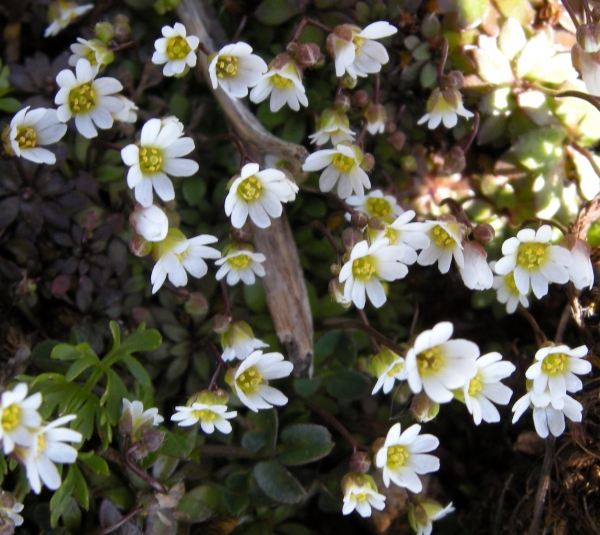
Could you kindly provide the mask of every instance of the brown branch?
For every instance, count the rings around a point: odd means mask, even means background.
[[[361,322],[353,321],[343,321],[336,323],[327,320],[323,323],[334,326],[337,328],[344,329],[354,329],[364,331],[368,336],[377,340],[390,349],[399,354],[405,353],[404,349],[399,346],[390,339],[375,329]]]
[[[125,461],[128,468],[155,490],[161,493],[165,494],[169,491],[167,487],[153,478],[144,470],[139,467],[131,457],[134,452],[142,446],[141,441],[126,449],[125,456]]]
[[[544,506],[548,489],[550,485],[550,472],[554,455],[553,456],[555,439],[553,435],[546,438],[546,449],[535,499],[535,504],[532,523],[530,524],[529,535],[538,535]]]
[[[136,507],[130,511],[130,512],[115,523],[107,527],[101,531],[96,533],[95,535],[106,535],[116,530],[127,523],[131,519],[138,514],[143,511],[143,507]]]

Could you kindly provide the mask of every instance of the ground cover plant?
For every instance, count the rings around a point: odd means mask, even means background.
[[[224,534],[397,533],[438,534],[599,533],[599,479],[598,292],[594,278],[600,243],[600,58],[600,10],[587,1],[397,0],[365,2],[350,0],[105,0],[93,2],[29,0],[2,4],[0,211],[0,523],[1,533],[96,534]]]

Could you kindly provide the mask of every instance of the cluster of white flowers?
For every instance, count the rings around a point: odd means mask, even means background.
[[[75,419],[76,415],[65,415],[51,422],[43,422],[38,410],[42,402],[41,394],[37,393],[27,397],[28,389],[26,383],[18,383],[13,389],[3,392],[0,398],[0,438],[4,454],[13,456],[25,467],[28,481],[33,491],[40,494],[42,482],[51,490],[57,490],[61,483],[61,477],[54,463],[74,463],[77,457],[77,451],[68,442],[74,443],[81,442],[83,436],[78,432],[61,426]]]

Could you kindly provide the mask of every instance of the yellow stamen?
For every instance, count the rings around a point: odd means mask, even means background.
[[[216,65],[216,71],[218,79],[235,76],[238,70],[238,58],[235,56],[219,56]]]
[[[253,201],[259,199],[262,194],[263,186],[259,179],[252,175],[241,182],[238,187],[237,192],[244,200],[248,202]]]
[[[156,148],[150,148],[142,147],[139,151],[139,157],[140,167],[143,173],[153,173],[161,171],[163,160],[162,152]]]
[[[389,202],[382,198],[369,198],[366,203],[367,210],[369,211],[372,216],[379,217],[386,217],[390,215],[392,210]]]
[[[468,393],[471,397],[475,396],[481,391],[483,387],[483,383],[480,376],[476,375],[470,382],[469,384]]]
[[[251,394],[257,392],[260,388],[261,385],[267,384],[265,380],[262,379],[262,376],[255,367],[251,367],[241,374],[236,380],[237,386],[246,394]]]
[[[438,225],[432,229],[431,236],[433,242],[438,246],[444,248],[451,248],[455,246],[456,242],[442,226]]]
[[[272,81],[275,86],[279,89],[287,89],[291,87],[293,83],[290,79],[282,77],[281,75],[277,74],[276,74],[272,76]]]
[[[342,172],[346,172],[350,171],[355,164],[355,160],[348,156],[338,153],[333,157],[332,164],[336,167],[338,171]]]
[[[242,254],[229,259],[228,262],[234,269],[239,270],[245,269],[247,267],[251,260],[250,256],[246,255],[247,254]]]
[[[21,410],[18,405],[12,404],[2,411],[2,416],[1,421],[3,430],[8,432],[13,430],[20,424],[21,418]]]
[[[444,362],[444,358],[442,352],[437,345],[420,353],[416,357],[418,369],[420,374],[437,373],[441,369]]]
[[[171,60],[183,59],[188,55],[191,49],[187,42],[185,38],[178,36],[169,39],[166,50],[167,54]]]
[[[392,446],[388,448],[387,455],[387,466],[392,470],[396,469],[405,465],[408,459],[409,454],[406,448],[402,446]]]
[[[369,256],[353,260],[352,266],[352,272],[355,278],[366,280],[369,280],[376,269],[371,260]]]
[[[563,353],[553,353],[544,358],[542,365],[542,370],[549,375],[558,375],[563,373],[569,357]]]
[[[37,143],[37,133],[33,128],[29,127],[23,127],[17,129],[16,141],[21,149],[27,149],[36,147]]]
[[[517,253],[517,264],[522,267],[528,270],[536,269],[546,260],[546,251],[549,245],[550,244],[545,243],[528,242],[530,243],[524,243],[519,246]]]
[[[92,85],[88,82],[70,90],[68,101],[71,112],[75,115],[89,111],[92,107],[96,105],[96,97]]]

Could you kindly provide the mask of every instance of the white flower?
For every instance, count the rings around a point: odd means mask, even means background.
[[[248,89],[257,85],[260,81],[263,74],[267,72],[267,65],[260,57],[252,53],[252,47],[243,41],[233,44],[228,44],[212,57],[208,69],[213,89],[216,89],[220,85],[224,92],[234,100],[248,96]]]
[[[406,364],[409,385],[413,393],[417,394],[423,390],[431,400],[437,403],[446,403],[452,400],[453,396],[452,390],[461,388],[473,378],[477,372],[476,360],[480,353],[478,346],[474,343],[463,339],[449,340],[453,332],[453,325],[449,322],[440,322],[431,330],[426,330],[417,337],[412,348],[406,354]]]
[[[308,100],[305,93],[305,89],[301,80],[301,71],[293,60],[286,54],[279,54],[271,64],[267,73],[263,75],[261,80],[252,90],[250,94],[250,100],[255,103],[260,103],[271,95],[270,104],[270,108],[271,112],[278,112],[286,102],[292,110],[297,111],[300,109],[300,103],[304,106],[308,106]]]
[[[578,26],[576,34],[577,42],[572,48],[571,53],[573,66],[579,71],[589,93],[594,96],[600,96],[600,64],[598,51],[600,51],[600,35],[598,31],[598,27],[596,23],[589,23]]]
[[[150,206],[145,207],[140,204],[136,204],[135,208],[130,217],[130,223],[136,233],[140,235],[146,240],[152,242],[159,242],[166,238],[169,228],[168,218],[162,209],[152,203]]]
[[[22,503],[17,502],[12,494],[4,491],[0,491],[0,524],[7,534],[13,533],[4,526],[10,524],[15,527],[21,526],[24,521],[23,517],[19,513],[23,510],[24,506]]]
[[[116,95],[123,105],[122,109],[118,112],[112,114],[115,121],[130,123],[135,123],[137,120],[137,112],[138,108],[133,101],[121,95]]]
[[[56,110],[51,109],[39,108],[32,110],[27,106],[18,112],[13,118],[10,124],[3,133],[4,148],[8,154],[13,154],[36,163],[55,164],[56,156],[50,151],[40,146],[54,144],[63,137],[67,129],[66,125],[58,121]]]
[[[448,273],[453,256],[458,268],[464,268],[464,259],[462,241],[462,228],[459,222],[453,221],[439,221],[427,221],[423,224],[423,228],[430,240],[429,246],[421,251],[417,259],[417,263],[424,266],[434,264],[437,260],[439,271],[443,274]]]
[[[439,440],[434,436],[429,434],[419,435],[421,428],[420,424],[414,424],[402,433],[400,423],[396,423],[390,428],[383,446],[377,452],[375,456],[375,465],[383,471],[382,477],[385,485],[389,487],[390,481],[399,486],[405,488],[414,493],[419,493],[422,489],[422,484],[417,474],[425,474],[437,471],[440,465],[438,457],[426,454],[439,446]]]
[[[389,239],[391,244],[404,244],[414,250],[423,249],[427,248],[430,244],[430,240],[426,232],[428,227],[424,223],[418,222],[412,222],[416,213],[412,210],[408,210],[396,218],[392,223],[387,226],[385,230],[377,235],[385,237]]]
[[[465,241],[463,244],[463,249],[464,265],[459,270],[464,283],[470,290],[484,290],[493,287],[494,276],[492,271],[487,262],[487,254],[484,248],[478,243],[474,241]]]
[[[555,437],[559,436],[564,432],[565,426],[565,416],[574,422],[581,422],[583,406],[579,402],[567,395],[559,399],[554,399],[546,392],[539,395],[530,390],[514,404],[512,411],[514,414],[512,421],[513,425],[530,406],[533,408],[533,418],[536,431],[541,438],[546,438],[550,432]]]
[[[261,409],[271,409],[274,405],[281,406],[287,404],[288,398],[278,390],[268,385],[269,380],[282,378],[290,375],[293,369],[292,363],[285,361],[283,355],[275,352],[264,354],[259,350],[249,355],[235,370],[229,370],[231,376],[229,380],[234,391],[242,403],[255,412]]]
[[[172,76],[183,75],[188,68],[196,66],[197,58],[196,53],[199,43],[199,38],[193,35],[187,36],[185,26],[180,23],[175,23],[174,27],[166,26],[162,28],[161,32],[164,37],[160,38],[155,41],[155,51],[152,57],[152,63],[159,65],[164,64],[163,71],[164,76]]]
[[[347,515],[356,510],[364,518],[371,516],[371,508],[378,510],[383,510],[385,506],[385,496],[377,492],[377,486],[373,478],[367,474],[357,473],[350,473],[345,475],[342,481],[342,489],[344,493],[342,514]]]
[[[364,116],[367,121],[367,131],[372,135],[380,134],[384,133],[387,120],[387,116],[385,108],[380,104],[370,103],[364,113]]]
[[[195,161],[180,157],[190,153],[194,148],[194,141],[188,137],[181,137],[180,129],[177,123],[170,121],[165,124],[158,119],[151,119],[142,126],[139,148],[136,144],[129,144],[120,151],[124,163],[130,167],[127,176],[127,181],[129,188],[135,188],[135,198],[143,206],[151,206],[153,197],[152,192],[153,188],[163,201],[169,201],[174,199],[174,190],[172,182],[167,175],[178,177],[185,177],[190,176],[197,172],[199,167]]]
[[[438,520],[455,511],[452,502],[445,507],[434,500],[428,498],[416,499],[416,507],[411,500],[408,503],[408,515],[409,523],[417,535],[431,535],[433,529],[432,522]]]
[[[268,347],[269,345],[254,337],[253,332],[249,324],[243,321],[236,321],[231,323],[226,331],[221,334],[221,345],[223,349],[222,359],[226,362],[235,359],[244,360],[257,349]]]
[[[12,391],[4,391],[0,399],[0,439],[2,443],[4,454],[7,455],[12,452],[16,445],[28,447],[33,443],[33,433],[32,429],[38,427],[41,423],[41,418],[37,411],[40,406],[42,401],[42,397],[40,393],[36,393],[26,398],[28,390],[26,383],[18,383]]]
[[[567,267],[570,279],[573,283],[576,289],[581,290],[585,288],[592,288],[594,281],[594,271],[590,256],[591,252],[587,242],[572,235],[566,235],[561,245],[565,247],[570,251],[572,260],[571,264]]]
[[[388,394],[392,389],[396,381],[403,381],[407,379],[407,373],[405,363],[405,359],[395,353],[388,348],[382,347],[381,352],[375,357],[379,357],[379,362],[390,360],[389,364],[382,369],[378,375],[378,379],[372,391],[372,395],[376,394],[382,388],[384,394]]]
[[[361,198],[364,194],[364,188],[371,188],[370,181],[366,173],[360,166],[363,160],[363,153],[360,147],[345,142],[337,145],[335,149],[327,149],[318,151],[308,156],[302,167],[303,171],[317,171],[325,168],[319,179],[319,186],[322,191],[327,192],[332,190],[337,182],[337,194],[344,199],[348,197],[354,192]]]
[[[282,203],[293,200],[298,190],[297,186],[287,178],[284,172],[276,169],[265,169],[259,172],[259,165],[255,163],[248,163],[241,169],[240,176],[236,178],[230,186],[230,190],[225,200],[225,212],[227,216],[231,216],[231,223],[236,228],[242,228],[249,214],[253,222],[260,228],[266,228],[270,226],[270,218],[280,217],[282,213]]]
[[[542,225],[536,232],[532,229],[522,229],[515,237],[507,239],[502,246],[502,252],[505,256],[496,263],[495,270],[498,275],[506,275],[514,271],[514,281],[519,292],[526,295],[530,288],[530,281],[533,292],[540,300],[548,291],[548,282],[554,282],[563,284],[569,281],[568,267],[572,262],[571,255],[569,251],[563,247],[549,244],[553,232],[549,225]]]
[[[500,422],[500,414],[492,402],[502,405],[508,404],[513,391],[499,381],[514,373],[515,367],[511,362],[502,361],[502,356],[495,351],[482,356],[475,361],[477,368],[477,374],[463,386],[463,392],[466,406],[476,425],[480,424],[482,420],[491,423]]]
[[[210,404],[195,402],[188,406],[178,406],[175,408],[177,412],[171,417],[171,421],[178,422],[178,425],[183,427],[187,426],[191,426],[199,422],[203,431],[208,434],[212,434],[215,428],[225,435],[232,431],[232,426],[227,420],[238,416],[236,411],[227,412],[227,406],[223,404]]]
[[[25,466],[28,480],[32,489],[36,494],[40,494],[42,481],[51,491],[59,488],[61,484],[61,477],[54,463],[71,464],[77,460],[77,450],[64,442],[81,442],[82,438],[81,432],[59,426],[75,419],[77,415],[66,415],[47,424],[35,432],[33,444],[26,449],[19,448],[17,454]]]
[[[220,251],[206,245],[217,241],[216,237],[209,235],[201,235],[187,240],[182,232],[177,229],[170,229],[166,239],[156,244],[153,252],[156,256],[157,260],[151,275],[152,293],[156,293],[163,284],[167,276],[172,284],[177,287],[187,285],[187,272],[198,279],[207,274],[208,268],[204,258],[215,259],[220,257]]]
[[[59,72],[56,78],[56,82],[60,88],[55,98],[55,103],[59,105],[57,112],[58,120],[65,123],[74,116],[77,129],[85,138],[92,138],[97,136],[96,126],[101,129],[111,128],[113,124],[113,118],[112,113],[117,113],[123,109],[123,103],[113,95],[123,89],[122,84],[114,78],[106,77],[95,79],[96,73],[87,59],[81,59],[76,63],[75,74],[70,70],[66,69]]]
[[[363,196],[358,196],[354,195],[347,198],[345,202],[357,210],[366,214],[369,218],[373,217],[377,217],[390,223],[403,214],[404,210],[399,206],[395,197],[391,195],[385,195],[380,189],[376,189]],[[347,213],[347,219],[350,220],[350,215]]]
[[[77,38],[78,43],[72,44],[70,48],[73,54],[69,58],[68,62],[70,66],[75,67],[79,59],[85,59],[89,61],[91,66],[96,72],[104,66],[113,62],[114,58],[114,54],[107,46],[104,42],[99,39],[86,40],[82,38]]]
[[[462,101],[462,96],[458,90],[453,88],[442,90],[435,88],[432,93],[427,103],[427,113],[416,123],[420,125],[428,121],[428,129],[436,129],[442,121],[446,128],[452,128],[457,125],[459,115],[470,119],[474,114],[464,108]]]
[[[122,420],[126,420],[128,434],[136,434],[148,428],[156,426],[164,421],[164,418],[158,414],[158,409],[153,407],[144,411],[142,402],[138,400],[131,402],[125,398],[123,398]],[[120,428],[123,426],[120,423]]]
[[[261,253],[256,253],[251,250],[232,250],[226,255],[214,263],[220,267],[215,276],[216,280],[220,280],[227,275],[226,281],[230,285],[234,285],[238,283],[240,279],[247,285],[255,284],[255,276],[262,277],[265,275],[265,270],[262,264],[266,259],[265,255]]]
[[[372,73],[376,73],[381,70],[381,66],[389,61],[389,57],[384,46],[374,41],[397,33],[397,29],[385,21],[378,21],[369,25],[362,30],[354,25],[344,25],[334,28],[334,32],[328,36],[327,43],[335,62],[336,76],[341,78],[346,71],[352,78],[365,77]]]
[[[588,353],[588,349],[585,345],[572,349],[565,345],[543,347],[536,352],[535,361],[526,372],[526,378],[533,381],[532,391],[537,395],[547,392],[553,400],[553,405],[559,408],[554,401],[565,396],[567,392],[576,392],[582,389],[582,382],[576,375],[588,374],[592,368],[591,362],[583,359]]]
[[[366,239],[357,243],[352,249],[349,261],[344,264],[339,275],[340,282],[345,282],[344,294],[347,299],[351,298],[357,308],[364,309],[367,294],[373,306],[379,308],[386,302],[386,294],[380,280],[393,281],[405,277],[408,272],[407,264],[413,264],[416,258],[416,253],[411,249],[403,245],[389,245],[388,238],[382,238],[369,245]]]
[[[500,303],[506,304],[506,309],[509,314],[514,313],[519,303],[526,308],[529,306],[529,301],[526,295],[520,293],[514,281],[514,272],[511,272],[503,276],[494,276],[493,288],[497,290],[497,298]],[[496,262],[490,262],[490,268],[495,271],[495,266]]]
[[[308,136],[311,140],[311,144],[323,145],[331,139],[332,144],[335,145],[344,141],[348,141],[353,142],[355,135],[350,128],[347,113],[337,110],[333,110],[328,108],[323,111],[317,123],[317,129],[315,133]]]
[[[48,18],[51,23],[45,30],[44,37],[54,36],[69,25],[76,18],[86,13],[94,7],[93,4],[78,5],[74,2],[66,0],[59,0],[51,4],[48,11]]]

